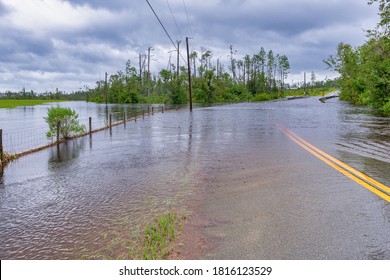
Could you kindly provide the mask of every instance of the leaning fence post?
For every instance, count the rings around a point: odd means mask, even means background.
[[[2,168],[3,164],[3,140],[2,133],[2,129],[0,129],[0,165]]]
[[[109,128],[111,134],[112,132],[112,114],[109,114]]]
[[[89,132],[91,138],[92,136],[92,117],[89,117]]]

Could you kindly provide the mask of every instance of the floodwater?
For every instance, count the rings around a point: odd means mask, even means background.
[[[47,115],[48,109],[52,107],[68,107],[76,111],[80,124],[84,125],[87,130],[89,126],[89,118],[91,117],[92,130],[105,127],[109,122],[109,116],[111,113],[113,122],[122,121],[124,116],[128,119],[150,112],[152,107],[157,111],[161,111],[162,106],[157,104],[153,105],[138,104],[136,105],[124,105],[108,104],[107,107],[103,104],[89,103],[81,101],[79,102],[58,102],[48,103],[38,106],[22,106],[12,109],[0,109],[0,127],[3,131],[3,140],[4,150],[10,154],[15,154],[46,145],[52,141],[45,137],[48,127],[44,120]],[[169,105],[164,105],[165,109],[171,109],[174,107]]]
[[[211,220],[208,224],[200,226],[207,236],[215,237],[218,241],[203,258],[280,259],[300,258],[315,259],[390,259],[390,204],[350,180],[311,156],[282,134],[277,125],[282,124],[316,146],[386,185],[390,186],[390,119],[375,116],[334,99],[322,105],[316,97],[299,100],[258,103],[247,103],[195,109],[192,113],[186,110],[161,113],[112,128],[112,134],[108,130],[62,144],[53,148],[20,158],[6,167],[0,180],[0,259],[61,259],[100,258],[109,259],[126,258],[129,248],[146,223],[161,213],[171,210],[182,212],[191,211],[186,204],[200,189],[204,195],[202,202],[203,212]],[[80,115],[87,116],[82,104],[77,104]],[[96,107],[93,112],[100,114]]]

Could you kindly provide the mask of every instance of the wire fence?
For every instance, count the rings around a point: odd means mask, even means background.
[[[48,138],[46,135],[49,129],[47,125],[46,127],[35,127],[21,130],[11,131],[2,131],[2,148],[3,152],[12,155],[19,155],[33,151],[38,149],[42,149],[46,147],[57,143],[56,137]],[[102,113],[93,118],[80,118],[79,123],[85,126],[85,134],[87,134],[109,128],[110,122],[110,118],[112,126],[141,117],[145,114],[151,114],[159,112],[165,112],[163,107],[154,108],[152,107],[146,107],[148,108],[138,110],[137,112],[127,113],[129,112],[122,112]]]
[[[16,154],[21,153],[28,150],[51,144],[56,140],[46,138],[46,133],[49,129],[46,127],[41,127],[39,128],[34,128],[19,130],[20,131],[3,132],[3,149],[5,153],[12,154]]]

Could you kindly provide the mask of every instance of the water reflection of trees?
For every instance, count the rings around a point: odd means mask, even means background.
[[[56,146],[51,148],[51,155],[49,161],[49,162],[53,163],[54,162],[62,162],[74,159],[79,157],[80,151],[85,147],[85,143],[86,139],[82,138],[78,138],[80,139],[75,139],[67,141]]]

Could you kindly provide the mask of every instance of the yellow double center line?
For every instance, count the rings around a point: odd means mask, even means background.
[[[365,174],[353,168],[319,149],[303,139],[299,136],[281,124],[277,124],[277,127],[289,138],[301,147],[316,157],[320,159],[352,180],[358,183],[370,191],[390,203],[390,188]]]

